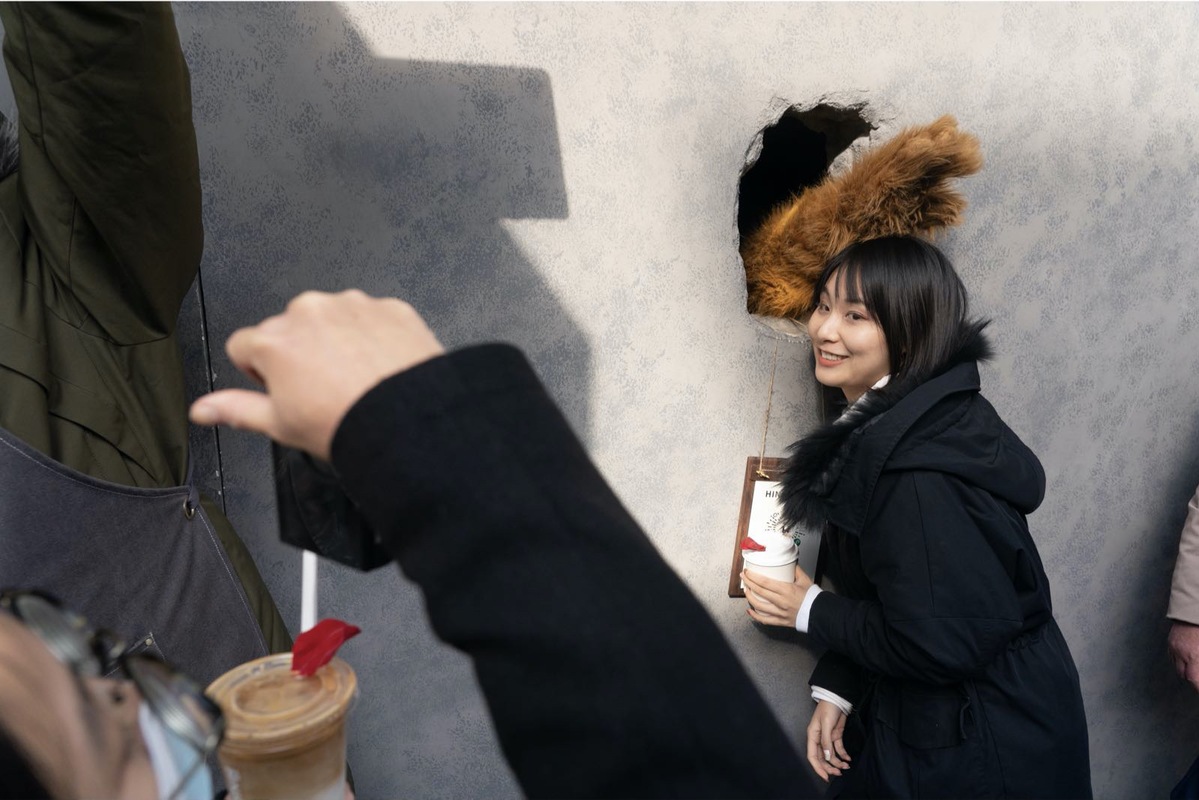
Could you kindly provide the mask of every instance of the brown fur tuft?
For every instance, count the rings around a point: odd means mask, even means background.
[[[761,227],[743,241],[741,251],[747,274],[749,312],[776,317],[802,318],[808,312],[815,283],[830,258],[854,242],[895,235],[932,235],[939,229],[958,224],[967,201],[948,184],[951,179],[977,173],[984,164],[977,137],[958,130],[956,120],[947,114],[929,125],[907,128],[885,143],[867,152],[848,171],[830,177],[774,210]]]

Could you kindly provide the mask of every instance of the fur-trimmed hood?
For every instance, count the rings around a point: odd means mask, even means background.
[[[1036,508],[1043,497],[1045,478],[1039,460],[999,418],[990,404],[978,394],[980,386],[976,362],[990,358],[991,348],[979,325],[970,326],[956,354],[933,377],[917,384],[893,381],[884,388],[867,392],[837,420],[827,423],[794,444],[782,481],[782,500],[786,522],[817,530],[827,521],[856,535],[862,531],[878,477],[887,469],[922,469],[949,472],[1004,498],[1025,514]]]

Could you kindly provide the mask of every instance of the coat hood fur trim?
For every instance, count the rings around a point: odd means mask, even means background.
[[[865,153],[846,172],[827,178],[774,210],[764,223],[742,243],[741,252],[747,274],[748,310],[753,314],[797,319],[805,316],[811,304],[814,286],[829,259],[852,243],[887,236],[932,235],[937,229],[958,224],[967,201],[949,185],[951,179],[977,173],[984,164],[977,137],[958,130],[955,118],[947,115],[928,125],[907,128],[885,143]]]
[[[868,391],[838,419],[823,425],[791,446],[791,453],[782,478],[781,497],[786,525],[798,525],[809,530],[820,530],[832,515],[833,495],[844,467],[853,451],[856,437],[917,388],[960,364],[989,360],[992,355],[991,346],[982,331],[987,322],[973,322],[965,325],[961,335],[961,343],[947,363],[932,376],[911,376],[900,381],[893,381],[881,389]],[[878,474],[873,472],[868,485],[859,487],[864,496],[856,498],[855,505],[867,506]]]

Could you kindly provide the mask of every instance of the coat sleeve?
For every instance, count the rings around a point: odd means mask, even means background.
[[[815,640],[882,675],[934,683],[950,683],[979,674],[1021,630],[1023,615],[1014,584],[987,540],[986,526],[1010,524],[996,499],[940,472],[906,472],[882,477],[876,490],[877,509],[862,534],[861,555],[866,576],[878,590],[878,602],[856,601],[823,591],[813,604],[809,629]]]
[[[1173,572],[1167,617],[1174,620],[1195,624],[1199,624],[1199,488],[1188,504],[1187,516],[1181,533],[1177,558]]]
[[[422,588],[431,624],[439,637],[471,657],[504,753],[526,794],[539,796],[817,796],[798,755],[711,619],[658,553],[606,484],[518,351],[492,344],[466,349],[425,363],[382,382],[353,407],[338,428],[332,447],[333,462],[346,488],[410,578]]]
[[[813,688],[821,688],[837,695],[856,707],[860,701],[862,694],[862,685],[861,668],[849,658],[833,650],[828,650],[821,656],[809,678],[809,686]]]
[[[19,113],[20,189],[25,216],[45,263],[78,304],[76,324],[122,345],[161,339],[173,330],[181,302],[198,269],[202,250],[201,199],[188,72],[168,3],[5,3],[0,11],[5,31],[3,51]]]

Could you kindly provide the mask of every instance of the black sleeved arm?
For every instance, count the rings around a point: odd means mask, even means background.
[[[905,472],[883,477],[875,494],[883,495],[881,508],[862,535],[863,566],[867,577],[878,590],[879,601],[858,601],[823,591],[813,602],[809,626],[814,641],[844,655],[870,671],[897,678],[949,684],[981,673],[1021,631],[1023,617],[1015,586],[990,546],[979,522],[979,507],[989,502],[986,493],[974,492],[951,476],[933,472]]]
[[[809,686],[822,688],[839,696],[855,706],[861,701],[863,690],[861,668],[849,658],[833,650],[828,650],[820,658],[809,679]]]
[[[483,345],[442,356],[384,381],[353,406],[338,428],[331,452],[345,487],[383,537],[405,574],[421,586],[436,634],[472,658],[504,752],[524,790],[531,796],[811,797],[817,794],[789,741],[710,617],[666,564],[602,478],[519,351],[504,345]]]

